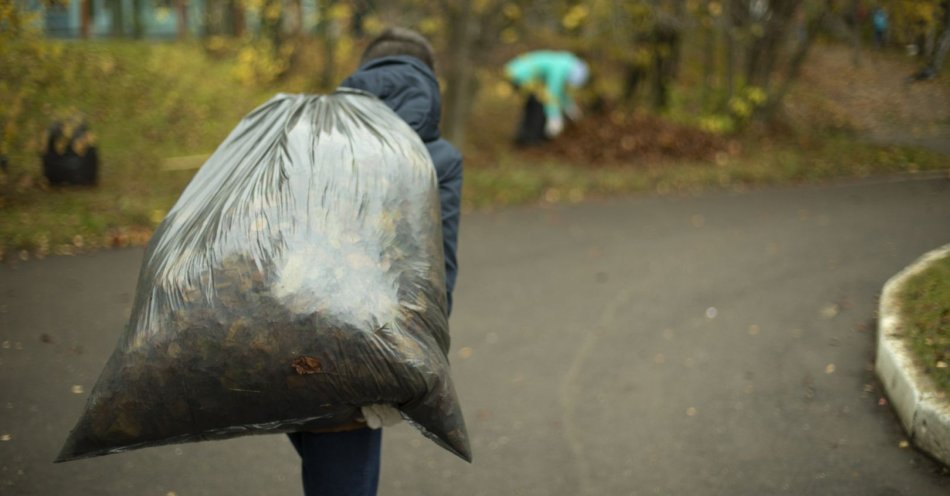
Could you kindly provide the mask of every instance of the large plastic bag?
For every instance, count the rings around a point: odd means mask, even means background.
[[[467,461],[471,456],[465,425],[451,379],[447,355],[449,345],[437,176],[427,151],[413,130],[373,95],[343,89],[332,95],[279,95],[247,116],[197,173],[155,233],[145,254],[130,321],[57,460],[64,461],[164,444],[313,429],[351,422],[365,404],[395,405],[406,419],[443,447]]]

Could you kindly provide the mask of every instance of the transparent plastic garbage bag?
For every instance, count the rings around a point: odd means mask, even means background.
[[[345,89],[331,95],[279,95],[246,116],[198,172],[151,238],[142,266],[130,320],[56,461],[64,461],[165,444],[324,428],[353,421],[363,405],[390,404],[432,440],[465,460],[472,459],[466,430],[450,374],[438,181],[426,148],[412,129],[374,96]]]

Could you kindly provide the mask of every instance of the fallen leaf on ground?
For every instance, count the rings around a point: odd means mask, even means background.
[[[839,308],[837,304],[829,304],[821,309],[821,316],[827,319],[831,319],[837,316],[839,312]]]

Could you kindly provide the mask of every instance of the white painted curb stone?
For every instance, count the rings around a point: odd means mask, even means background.
[[[950,396],[938,392],[931,379],[913,363],[910,348],[902,339],[903,325],[900,314],[900,303],[898,295],[907,280],[927,268],[934,262],[950,255],[950,244],[927,253],[886,282],[880,302],[878,330],[878,345],[876,361],[876,371],[905,429],[916,446],[927,452],[946,465],[950,466]]]

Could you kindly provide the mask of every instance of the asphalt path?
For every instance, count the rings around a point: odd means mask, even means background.
[[[950,241],[950,178],[909,177],[688,196],[637,197],[564,206],[511,208],[464,215],[460,246],[461,268],[452,325],[452,365],[473,443],[474,464],[463,463],[405,425],[386,429],[380,495],[950,495],[950,474],[909,445],[873,374],[876,302],[884,281],[925,252]],[[130,312],[142,250],[133,249],[18,263],[0,267],[0,495],[300,495],[296,454],[283,436],[273,435],[154,448],[61,464],[52,463]]]

